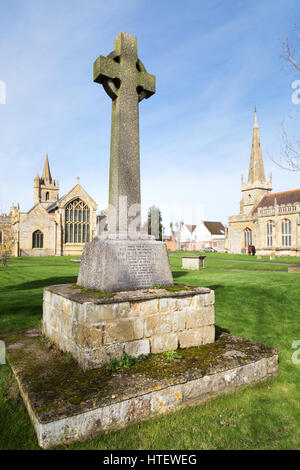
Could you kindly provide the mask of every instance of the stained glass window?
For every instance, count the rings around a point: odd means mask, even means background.
[[[66,206],[65,211],[65,243],[85,243],[90,241],[90,209],[83,201],[78,198],[78,199],[72,201]]]

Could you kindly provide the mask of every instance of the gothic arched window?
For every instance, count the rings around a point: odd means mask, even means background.
[[[0,233],[0,246],[3,242],[3,234],[1,230]]]
[[[252,233],[251,229],[247,228],[244,231],[244,247],[247,248],[250,246],[248,245],[252,245]]]
[[[65,243],[85,243],[90,241],[90,209],[83,201],[78,198],[72,201],[66,206],[65,211]]]
[[[272,221],[268,221],[267,224],[267,245],[268,247],[272,247],[273,245],[273,232],[274,222]]]
[[[50,200],[49,199],[49,192],[46,192],[46,201]]]
[[[39,230],[38,230],[34,232],[32,236],[32,247],[35,248],[43,248],[43,233]]]
[[[286,219],[282,221],[282,246],[291,246],[292,243],[291,242],[292,237],[291,236],[291,222],[288,220]]]

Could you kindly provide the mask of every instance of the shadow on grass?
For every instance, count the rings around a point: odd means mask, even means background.
[[[37,280],[30,281],[15,285],[10,285],[0,288],[0,292],[5,292],[11,290],[25,290],[36,289],[58,284],[68,284],[73,283],[77,281],[77,276],[70,276],[66,277],[53,277],[45,279]]]
[[[220,337],[222,333],[226,333],[230,334],[230,330],[229,330],[226,328],[221,327],[217,325],[215,325],[215,338],[216,340]]]
[[[180,270],[176,271],[178,270],[172,270],[172,274],[174,279],[176,279],[176,278],[184,276],[189,274],[189,271]]]

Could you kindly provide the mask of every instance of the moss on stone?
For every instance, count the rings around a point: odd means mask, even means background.
[[[15,374],[22,383],[22,387],[28,398],[35,413],[41,422],[47,422],[53,418],[62,418],[69,415],[83,412],[121,400],[144,394],[151,390],[163,388],[207,375],[239,366],[277,353],[270,348],[223,333],[214,343],[198,347],[175,350],[179,358],[170,362],[165,354],[151,354],[144,360],[127,369],[122,368],[115,371],[109,371],[104,367],[84,372],[70,354],[61,352],[53,343],[43,336],[31,337],[23,331],[5,334],[5,340],[8,346],[14,344],[23,345],[17,349],[8,348],[7,352],[8,360]],[[234,353],[238,351],[244,353],[236,357],[224,356],[225,352]]]
[[[74,283],[70,285],[71,289],[76,289],[80,290],[81,293],[91,294],[96,297],[102,299],[109,298],[113,298],[116,294],[116,292],[110,292],[98,290],[88,289],[85,288],[76,284],[77,283]]]

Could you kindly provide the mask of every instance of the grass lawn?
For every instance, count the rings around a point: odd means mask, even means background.
[[[64,448],[77,449],[286,449],[300,448],[300,365],[293,364],[291,358],[293,353],[292,342],[300,339],[300,274],[287,274],[287,266],[273,265],[268,258],[260,260],[267,263],[250,263],[248,255],[207,254],[206,265],[209,269],[195,271],[181,270],[179,254],[174,253],[170,258],[175,282],[210,287],[216,291],[216,324],[234,334],[275,347],[280,349],[279,376],[266,382],[216,398],[201,406],[194,406],[132,425],[122,430],[101,434],[97,438],[84,442],[72,444]],[[0,268],[0,331],[39,325],[42,315],[42,292],[45,285],[76,282],[79,265],[70,261],[71,257],[13,258],[7,269]],[[35,433],[8,365],[0,365],[0,449],[38,449]],[[274,262],[298,263],[300,258],[277,258]]]

